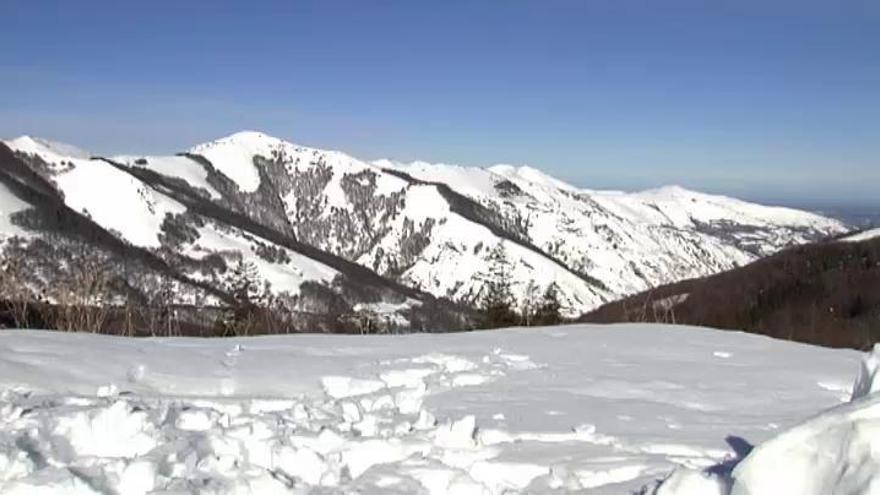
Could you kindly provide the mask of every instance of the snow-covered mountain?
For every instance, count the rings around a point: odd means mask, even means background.
[[[540,290],[554,282],[559,288],[564,310],[573,316],[621,296],[661,284],[733,268],[791,245],[845,232],[841,222],[802,211],[764,206],[672,187],[636,193],[594,191],[576,188],[529,167],[495,166],[485,169],[419,162],[407,164],[386,160],[365,162],[340,152],[303,147],[257,132],[240,132],[172,156],[139,156],[92,157],[72,147],[24,136],[4,143],[0,175],[0,225],[3,235],[33,235],[50,230],[46,202],[70,215],[78,215],[154,264],[177,274],[179,283],[214,287],[232,258],[250,258],[275,292],[283,292],[305,304],[308,295],[333,293],[343,306],[370,304],[412,309],[428,298],[443,298],[469,306],[482,291],[488,253],[500,242],[511,263],[515,297],[524,299],[531,281]],[[26,213],[38,205],[44,214]],[[312,300],[309,310],[320,311]]]

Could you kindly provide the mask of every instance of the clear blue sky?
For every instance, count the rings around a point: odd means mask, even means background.
[[[260,2],[1,0],[0,5],[0,137],[30,133],[70,142],[95,152],[171,152],[242,129],[256,129],[304,144],[345,150],[361,158],[419,159],[477,165],[499,163],[530,164],[584,187],[641,188],[670,183],[747,197],[787,201],[878,201],[880,189],[880,1],[776,1],[538,0],[456,1],[272,1]]]

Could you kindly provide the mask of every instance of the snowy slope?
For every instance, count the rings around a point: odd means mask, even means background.
[[[419,162],[404,164],[380,159],[376,164],[391,169],[403,171],[423,181],[443,183],[500,212],[514,224],[538,247],[558,257],[575,270],[597,278],[617,297],[678,280],[711,274],[745,264],[794,243],[800,243],[846,230],[840,222],[810,213],[784,208],[767,207],[720,196],[701,194],[673,186],[639,193],[627,193],[578,189],[530,167],[499,165],[483,169]]]
[[[0,182],[0,239],[10,236],[17,235],[27,235],[26,231],[12,222],[10,217],[15,213],[27,209],[29,205],[17,197],[4,185]]]
[[[189,151],[203,156],[211,162],[214,167],[219,171],[234,181],[243,192],[252,192],[258,188],[260,180],[257,170],[253,162],[253,155],[270,156],[270,149],[267,145],[266,136],[260,133],[252,132],[243,132],[208,143],[196,146]]]
[[[438,296],[471,304],[480,297],[488,252],[497,244],[504,244],[512,263],[514,295],[522,301],[530,281],[537,284],[539,292],[552,282],[560,286],[564,312],[573,316],[610,300],[668,282],[715,273],[741,265],[795,243],[801,243],[844,231],[840,222],[797,210],[765,207],[723,197],[700,194],[675,187],[630,194],[581,190],[532,168],[501,165],[485,169],[419,162],[403,164],[383,159],[369,164],[338,151],[325,151],[297,145],[260,133],[247,131],[192,148],[189,152],[203,158],[233,186],[220,192],[224,202],[259,220],[289,232],[311,245],[356,262],[385,276]],[[486,209],[476,217],[468,214],[477,207]]]
[[[13,148],[19,149],[23,151],[35,153],[50,153],[57,156],[65,156],[80,159],[89,159],[92,154],[75,146],[43,138],[28,136],[22,136],[11,140],[7,143]]]
[[[188,157],[183,156],[153,157],[119,156],[115,156],[112,160],[133,167],[142,167],[170,177],[179,177],[193,187],[207,191],[211,198],[218,198],[221,196],[208,181],[208,171],[198,162]]]
[[[275,249],[283,253],[289,260],[284,262],[270,261],[255,255],[252,260],[263,281],[269,282],[275,291],[295,295],[299,294],[301,285],[306,281],[329,283],[338,275],[338,271],[296,252],[279,245],[271,245]],[[194,259],[199,259],[220,253],[254,253],[261,244],[265,245],[266,241],[258,240],[235,228],[220,228],[212,221],[198,229],[198,238],[181,251]]]
[[[338,151],[325,151],[293,144],[260,133],[244,132],[190,150],[213,162],[207,151],[235,147],[250,155],[250,160],[236,158],[239,167],[259,162],[270,180],[284,209],[275,216],[290,222],[291,233],[312,245],[354,261],[385,275],[438,296],[473,303],[482,287],[481,275],[489,250],[501,241],[512,255],[515,279],[514,290],[517,296],[524,291],[529,280],[534,280],[542,288],[554,282],[560,286],[564,303],[572,315],[608,300],[611,294],[594,286],[541,252],[500,238],[486,226],[464,217],[456,211],[435,185],[412,183],[386,171],[380,165],[363,162]],[[233,202],[268,201],[258,188],[242,188],[238,179],[230,177],[247,195],[228,194]],[[415,253],[403,249],[410,245],[414,246]],[[229,168],[225,163],[218,170]],[[260,162],[261,158],[275,163]]]
[[[880,237],[880,228],[876,228],[874,229],[870,229],[844,238],[841,240],[848,242],[858,242],[875,238]]]
[[[130,339],[81,334],[12,331],[0,332],[0,492],[32,493],[36,486],[68,493],[172,491],[214,493],[283,493],[293,487],[308,492],[310,488],[366,493],[627,493],[654,485],[678,467],[678,487],[694,483],[693,469],[728,466],[734,454],[724,439],[735,436],[730,445],[759,444],[820,410],[848,402],[860,355],[853,351],[824,349],[739,333],[696,328],[648,325],[576,326],[535,329],[386,337],[307,335],[228,339]],[[787,438],[807,438],[823,429],[810,426],[808,436],[797,428],[757,448],[734,472],[738,480],[755,471],[795,476],[779,459],[780,444],[793,445]],[[834,411],[821,425],[846,425],[845,419],[869,418],[856,403]],[[662,493],[686,493],[668,481]]]
[[[17,152],[42,156],[67,204],[134,244],[155,249],[193,251],[192,238],[170,244],[164,230],[170,213],[180,230],[203,230],[187,205],[193,194],[207,201],[203,206],[244,216],[249,223],[362,266],[383,277],[432,295],[471,305],[477,302],[483,289],[489,252],[499,243],[505,248],[512,267],[514,297],[522,303],[531,281],[540,293],[553,282],[558,286],[564,313],[573,317],[609,301],[667,283],[710,274],[740,266],[792,244],[806,242],[845,231],[840,222],[802,211],[768,207],[673,187],[635,193],[582,190],[529,167],[499,165],[486,169],[420,162],[405,164],[384,160],[368,163],[341,152],[304,147],[258,132],[246,131],[193,147],[181,156],[119,156],[108,161],[83,159],[84,153],[62,154],[67,147],[25,137],[6,143]],[[299,284],[280,281],[276,269],[273,285],[288,286]],[[221,224],[233,219],[213,219]]]
[[[147,187],[133,177],[98,160],[69,155],[59,154],[59,150],[70,150],[69,146],[48,146],[41,140],[23,137],[9,143],[13,149],[36,156],[50,167],[50,176],[69,207],[89,217],[102,226],[119,233],[121,237],[135,245],[149,247],[158,247],[161,223],[167,214],[182,213],[186,209],[176,201]]]
[[[5,142],[21,163],[5,165],[15,173],[4,180],[28,182],[28,186],[42,192],[34,199],[42,204],[30,205],[20,200],[0,180],[0,225],[3,237],[14,235],[32,236],[36,244],[42,239],[51,239],[53,244],[74,243],[66,234],[50,227],[58,216],[56,200],[130,246],[143,249],[167,263],[168,269],[154,273],[157,263],[142,253],[117,258],[120,251],[104,242],[90,250],[97,257],[108,260],[118,276],[148,297],[155,291],[155,276],[166,277],[169,271],[221,291],[226,290],[225,273],[241,259],[253,263],[258,279],[255,284],[261,289],[266,282],[273,294],[284,296],[287,307],[300,311],[310,311],[323,307],[332,292],[346,286],[338,263],[320,253],[303,249],[285,231],[270,235],[232,217],[223,205],[222,186],[211,167],[193,156],[153,157],[121,156],[107,159],[58,154],[71,148],[28,137]],[[397,291],[378,277],[373,280],[360,278],[351,284],[364,284],[374,290],[368,297],[342,295],[347,304],[378,303],[400,304],[414,294]],[[179,287],[178,280],[171,283],[176,287],[173,301],[190,304],[197,300],[212,304],[217,303],[216,292],[203,293],[204,287]],[[39,279],[52,281],[54,267],[78,260],[52,259],[55,254],[39,247],[31,252],[42,253],[48,258],[27,260],[39,270]],[[45,227],[31,230],[10,222],[10,215],[31,206],[41,210],[31,224]],[[175,187],[184,187],[195,194],[181,195],[177,189],[146,180],[138,171],[148,171],[152,177],[171,178]],[[318,296],[313,285],[310,293],[302,298],[302,287],[307,283],[333,289]],[[16,168],[22,164],[36,175],[29,178]],[[88,242],[98,242],[94,235],[83,232]]]

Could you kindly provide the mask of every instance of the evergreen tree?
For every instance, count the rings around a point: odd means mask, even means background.
[[[229,292],[240,306],[252,305],[256,303],[259,295],[259,276],[257,267],[253,262],[240,259],[230,274],[227,280],[227,287]]]
[[[268,291],[268,285],[261,293],[260,278],[256,265],[252,262],[240,259],[227,276],[224,284],[227,291],[234,299],[234,304],[227,308],[216,323],[216,333],[222,336],[247,335],[251,332],[257,321],[257,311]]]
[[[555,325],[561,323],[562,319],[560,313],[561,305],[558,298],[558,287],[554,281],[546,287],[534,319],[536,324],[541,325]]]
[[[488,328],[495,328],[516,325],[519,321],[513,309],[513,298],[511,290],[511,281],[510,264],[503,246],[500,242],[490,253],[488,259],[488,273],[483,288],[481,306],[484,318],[483,327]]]

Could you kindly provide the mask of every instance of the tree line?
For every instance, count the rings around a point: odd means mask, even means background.
[[[503,244],[499,243],[489,252],[487,269],[484,275],[483,287],[479,301],[479,308],[482,316],[480,328],[497,328],[515,326],[548,326],[563,323],[558,287],[555,282],[551,283],[539,295],[539,288],[534,281],[529,281],[524,291],[522,299],[518,305],[512,291],[513,281],[511,264]]]
[[[348,308],[329,302],[324,310],[306,311],[294,309],[287,293],[279,294],[262,278],[256,265],[243,257],[233,261],[213,283],[231,300],[210,299],[204,293],[161,274],[153,273],[138,266],[129,267],[125,262],[76,242],[59,242],[46,245],[67,250],[65,256],[47,256],[56,259],[70,257],[78,262],[54,264],[51,275],[40,274],[46,269],[32,244],[11,242],[0,253],[0,327],[49,329],[135,336],[234,336],[315,331],[350,333],[395,333],[408,328],[425,331],[448,331],[456,329],[412,308],[407,316],[409,328],[395,318],[372,311],[369,306]],[[513,293],[514,281],[510,262],[501,243],[490,252],[481,290],[475,304],[476,313],[462,313],[458,328],[489,328],[554,325],[562,322],[558,287],[553,283],[541,289],[532,281],[528,282],[518,302]],[[303,290],[299,297],[321,298]]]
[[[742,267],[710,276],[682,281],[658,287],[602,306],[581,317],[580,321],[597,323],[628,322],[672,323],[731,329],[766,335],[776,338],[826,346],[871,349],[880,338],[880,237],[859,242],[843,242],[831,241],[792,247]]]

